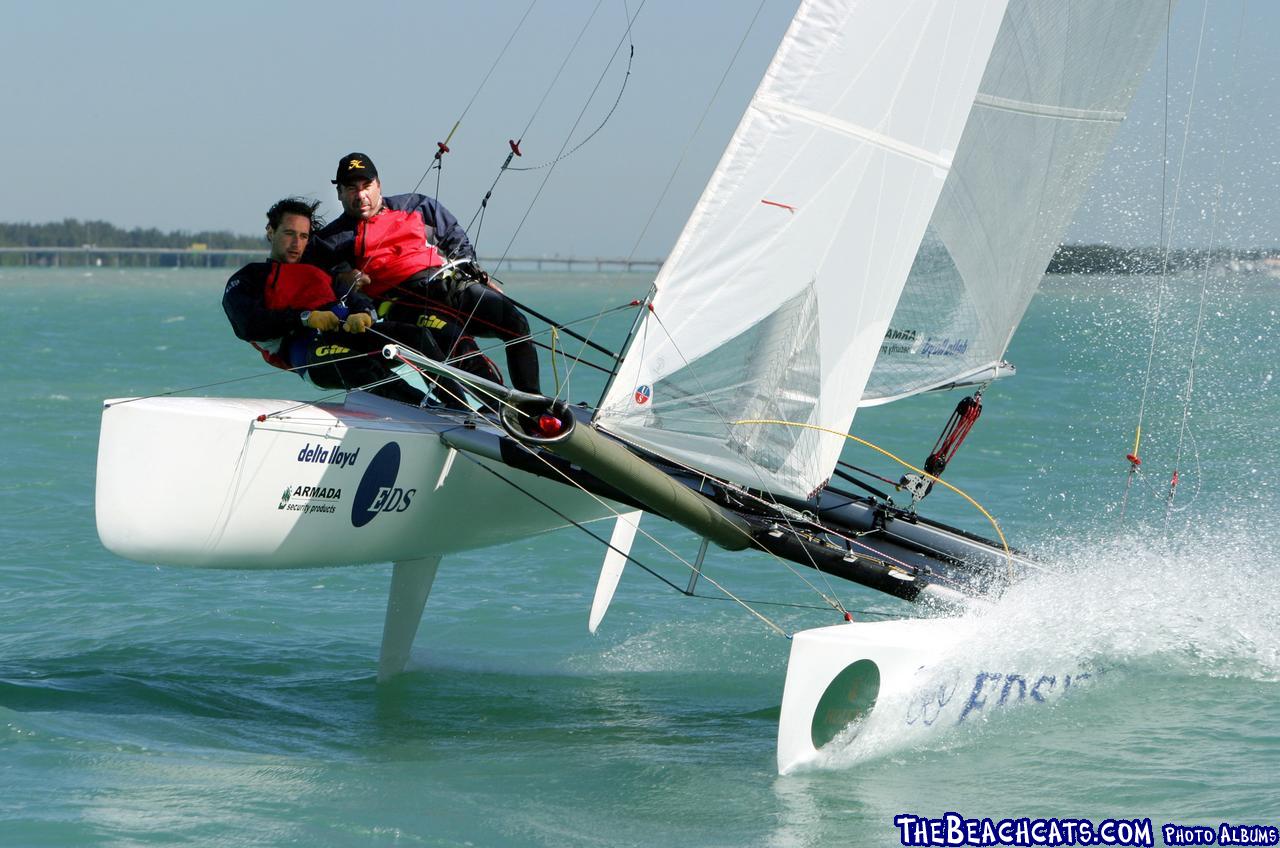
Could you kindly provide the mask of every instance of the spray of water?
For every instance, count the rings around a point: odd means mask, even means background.
[[[885,692],[872,713],[828,746],[819,765],[840,768],[910,748],[946,748],[988,733],[998,733],[1023,710],[1051,709],[1064,700],[1088,699],[1101,689],[1138,699],[1149,678],[1230,678],[1267,684],[1280,682],[1280,594],[1274,590],[1280,567],[1274,531],[1240,523],[1206,527],[1172,542],[1155,532],[1089,539],[1058,539],[1050,558],[1054,571],[1018,585],[991,607],[953,620],[948,631],[952,646],[934,662],[918,671],[907,691]]]

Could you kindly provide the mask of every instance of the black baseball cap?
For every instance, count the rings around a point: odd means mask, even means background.
[[[361,179],[374,180],[378,179],[378,173],[370,157],[360,152],[352,152],[343,157],[338,164],[335,179],[331,182],[336,185]]]

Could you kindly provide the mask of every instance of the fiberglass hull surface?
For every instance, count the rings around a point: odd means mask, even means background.
[[[406,560],[495,545],[565,526],[565,520],[483,468],[487,465],[575,520],[588,521],[612,515],[612,506],[577,490],[475,457],[458,454],[441,441],[441,432],[488,423],[475,418],[414,408],[355,392],[342,404],[309,404],[267,399],[159,398],[106,402],[102,418],[95,497],[98,533],[104,545],[117,555],[141,562],[216,568],[295,568]]]

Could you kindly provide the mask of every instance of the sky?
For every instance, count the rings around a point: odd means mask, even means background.
[[[8,168],[0,198],[0,222],[103,219],[119,226],[258,233],[268,205],[286,194],[320,198],[329,217],[338,212],[330,180],[341,155],[359,150],[374,158],[388,194],[413,190],[455,121],[461,118],[440,176],[439,196],[469,229],[482,254],[661,258],[669,251],[783,34],[798,0],[740,0],[544,0],[473,0],[466,2],[243,2],[193,3],[0,0],[1,153]],[[1280,83],[1280,1],[1182,0],[1173,10],[1167,80],[1163,44],[1066,240],[1145,245],[1161,240],[1161,154],[1168,139],[1164,221],[1174,221],[1173,245],[1270,246],[1280,244]],[[482,219],[474,219],[509,150],[508,139],[521,138],[524,166],[548,163],[599,126],[619,93],[626,65],[625,22],[638,8],[631,73],[615,112],[585,145],[550,168],[502,175]],[[1217,184],[1221,183],[1220,228],[1211,228]],[[419,190],[437,194],[436,173]]]

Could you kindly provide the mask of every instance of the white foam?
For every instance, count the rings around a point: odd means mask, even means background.
[[[910,749],[943,750],[1014,723],[1030,720],[1030,708],[1051,709],[1064,699],[1090,698],[1090,690],[1124,684],[1140,687],[1146,675],[1241,679],[1262,682],[1280,682],[1280,594],[1273,589],[1280,565],[1270,534],[1246,526],[1216,526],[1171,542],[1156,533],[1136,533],[1099,540],[1057,540],[1050,572],[1019,584],[989,608],[957,621],[957,645],[934,666],[921,670],[912,691],[883,697],[862,725],[849,728],[826,748],[817,767],[840,768]]]

